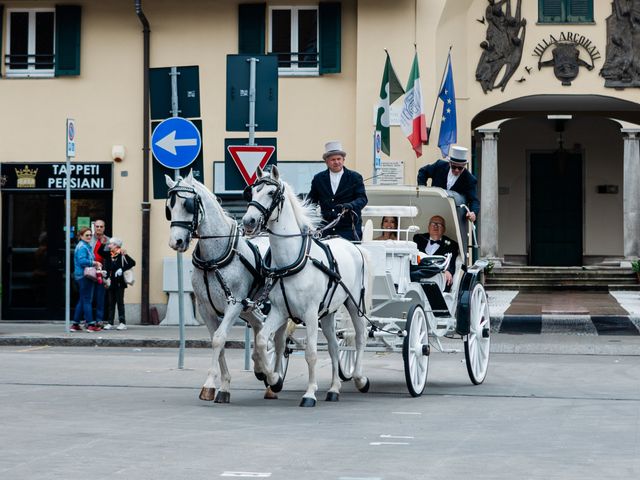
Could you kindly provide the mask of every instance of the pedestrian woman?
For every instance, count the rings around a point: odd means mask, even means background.
[[[115,307],[117,304],[119,323],[117,330],[127,330],[124,306],[124,292],[127,286],[124,276],[124,272],[131,269],[135,265],[135,261],[122,249],[123,241],[117,237],[111,237],[107,244],[110,254],[105,259],[105,265],[104,267],[107,272],[108,284],[109,284],[107,292],[108,302],[108,317],[104,329],[112,329],[114,324]]]
[[[71,326],[71,331],[82,331],[81,322],[83,315],[87,326],[87,331],[92,332],[99,331],[102,329],[96,325],[92,313],[92,300],[95,284],[93,280],[84,276],[84,271],[86,267],[95,267],[100,270],[103,266],[96,261],[90,244],[92,235],[90,228],[80,228],[78,236],[79,240],[75,248],[74,255],[74,278],[78,286],[79,296],[74,315],[73,323]]]

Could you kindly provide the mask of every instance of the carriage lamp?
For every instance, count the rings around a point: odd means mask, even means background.
[[[122,145],[113,145],[112,148],[112,157],[115,162],[120,162],[124,160],[125,156],[125,147]]]

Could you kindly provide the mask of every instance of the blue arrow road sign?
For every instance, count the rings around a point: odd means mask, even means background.
[[[183,168],[191,164],[197,157],[201,149],[201,137],[199,132],[195,125],[190,121],[180,117],[171,117],[161,122],[155,129],[152,134],[151,145],[153,155],[160,164],[168,168],[177,169]]]

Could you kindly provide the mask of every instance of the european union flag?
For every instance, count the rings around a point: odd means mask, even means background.
[[[447,64],[447,72],[438,97],[443,101],[442,117],[439,136],[438,145],[441,150],[443,157],[449,156],[449,147],[457,142],[457,121],[455,95],[453,76],[452,72],[451,57],[449,53]]]

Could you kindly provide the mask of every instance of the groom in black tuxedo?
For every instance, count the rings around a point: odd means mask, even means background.
[[[450,238],[444,235],[446,228],[445,221],[443,217],[436,215],[429,220],[428,229],[428,234],[415,234],[413,240],[417,245],[419,251],[424,252],[429,255],[445,255],[449,253],[452,255],[446,271],[444,272],[447,289],[451,286],[456,266],[456,260],[459,250],[458,244]]]

